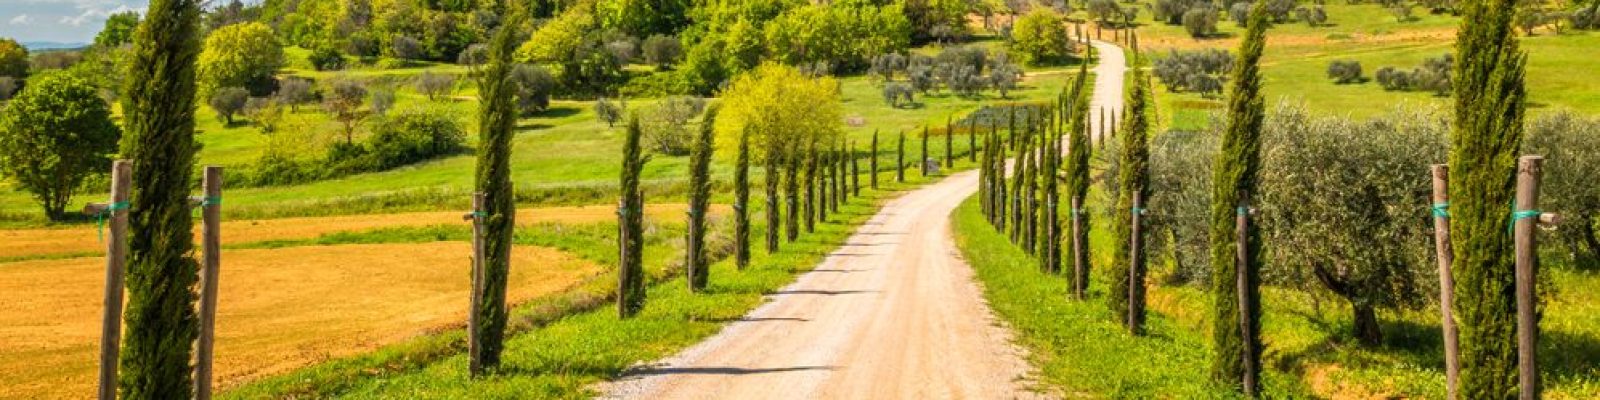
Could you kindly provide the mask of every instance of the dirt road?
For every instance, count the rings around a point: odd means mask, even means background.
[[[1107,132],[1102,132],[1102,125],[1110,129],[1116,125],[1123,115],[1123,81],[1127,66],[1125,56],[1122,50],[1114,44],[1097,40],[1090,43],[1098,51],[1099,59],[1093,70],[1096,76],[1095,85],[1090,104],[1090,122],[1093,134],[1091,138],[1096,144],[1107,138]],[[1105,124],[1100,124],[1103,117]]]
[[[978,174],[969,170],[893,200],[817,267],[771,297],[770,301],[711,338],[669,358],[638,368],[600,388],[604,399],[1002,399],[1052,397],[1034,391],[1029,379],[1030,369],[1021,351],[1012,345],[1010,331],[999,325],[985,303],[970,267],[960,257],[950,232],[949,215],[958,204],[977,190]],[[1117,47],[1099,42],[1102,63],[1115,64],[1096,68],[1100,75],[1093,100],[1097,106],[1120,110],[1123,58]]]

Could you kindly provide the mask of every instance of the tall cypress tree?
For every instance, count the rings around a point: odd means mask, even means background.
[[[622,318],[629,318],[643,309],[646,299],[645,276],[642,268],[643,232],[643,201],[639,186],[639,177],[644,165],[650,157],[641,153],[640,143],[641,129],[637,116],[632,116],[627,124],[621,178],[621,198],[619,212],[620,238],[620,257],[618,299],[619,313]]]
[[[1141,333],[1144,319],[1143,306],[1145,268],[1143,254],[1136,255],[1132,253],[1132,241],[1145,242],[1143,237],[1134,238],[1131,223],[1133,213],[1143,210],[1134,210],[1133,200],[1135,192],[1148,202],[1150,192],[1149,187],[1148,111],[1150,96],[1150,81],[1135,57],[1135,66],[1128,75],[1129,87],[1125,96],[1125,103],[1128,111],[1122,121],[1118,176],[1119,189],[1113,219],[1113,261],[1110,267],[1111,279],[1109,304],[1121,323],[1129,322],[1129,312],[1134,316],[1130,331],[1136,334]],[[1142,253],[1145,246],[1139,246]]]
[[[946,139],[945,142],[945,160],[944,164],[946,169],[953,169],[954,167],[953,145],[954,127],[952,120],[953,116],[947,116],[947,122],[945,132]]]
[[[718,110],[718,106],[714,105],[707,109],[690,155],[690,193],[688,215],[688,228],[686,244],[686,271],[690,290],[694,292],[703,291],[709,280],[709,261],[705,255],[705,214],[709,205],[711,185],[709,174],[710,163],[713,150],[714,123]]]
[[[847,203],[850,192],[849,167],[851,160],[849,156],[846,140],[841,136],[837,145],[837,149],[835,153],[836,177],[836,202],[834,211],[838,213],[838,205]]]
[[[1023,206],[1021,234],[1019,240],[1024,252],[1031,255],[1035,254],[1035,243],[1037,212],[1037,169],[1038,143],[1037,133],[1033,131],[1034,124],[1029,124],[1030,128],[1024,142],[1019,162],[1023,164],[1021,178],[1023,189]]]
[[[924,125],[922,133],[921,140],[920,157],[917,161],[921,172],[921,176],[926,177],[932,172],[928,169],[929,152],[928,154],[929,134],[928,128]]]
[[[978,159],[977,132],[977,120],[976,115],[968,117],[969,125],[967,133],[969,137],[969,145],[968,154],[969,162],[977,163]]]
[[[818,222],[826,223],[829,210],[829,204],[832,197],[830,191],[832,185],[830,181],[831,171],[831,151],[826,150],[826,144],[822,144],[823,148],[815,151],[814,162],[812,173],[813,177],[813,183],[817,190],[814,199],[814,209]]]
[[[1068,125],[1068,152],[1065,162],[1067,186],[1064,193],[1070,208],[1074,200],[1078,200],[1077,208],[1069,210],[1069,216],[1077,228],[1071,232],[1070,242],[1080,244],[1073,247],[1072,258],[1074,267],[1073,276],[1073,294],[1084,294],[1088,292],[1091,273],[1089,235],[1091,225],[1088,213],[1084,212],[1090,180],[1089,165],[1092,149],[1089,134],[1089,94],[1087,88],[1088,75],[1086,66],[1082,66],[1069,94]]]
[[[1454,243],[1452,269],[1456,284],[1455,316],[1459,324],[1460,348],[1459,396],[1464,399],[1510,399],[1518,396],[1514,241],[1507,228],[1512,222],[1508,207],[1515,199],[1516,160],[1524,129],[1526,90],[1524,84],[1526,58],[1511,28],[1519,0],[1476,0],[1465,2],[1465,11],[1458,34],[1453,75],[1455,120],[1449,163],[1451,236]]]
[[[871,188],[875,190],[878,189],[878,155],[879,132],[875,130],[872,137],[870,153],[869,176]]]
[[[904,168],[905,169],[904,159],[905,151],[905,134],[902,130],[899,135],[897,153],[897,161],[896,176],[897,182],[903,183],[905,180]]]
[[[801,208],[799,196],[799,172],[802,166],[804,154],[800,150],[800,146],[797,142],[788,146],[785,158],[787,166],[785,173],[785,193],[788,212],[786,223],[786,237],[788,242],[795,242],[798,238],[800,229],[799,225]]]
[[[748,127],[740,132],[734,180],[735,192],[734,216],[735,220],[735,253],[736,267],[741,270],[748,266],[750,258],[750,240],[749,199],[750,195],[749,180],[749,142]],[[770,174],[766,180],[771,180]]]
[[[768,255],[779,251],[780,231],[783,227],[779,185],[784,175],[780,172],[785,163],[782,157],[781,144],[776,140],[768,140],[764,156],[765,170],[764,183],[766,208],[764,211],[767,221],[765,238]],[[748,131],[741,134],[748,138]]]
[[[860,183],[859,154],[855,152],[853,141],[849,144],[850,168],[852,195],[858,197],[859,197],[861,188]]]
[[[1060,273],[1060,251],[1061,233],[1059,209],[1060,193],[1058,182],[1058,173],[1060,169],[1060,147],[1061,139],[1058,125],[1054,123],[1054,114],[1049,118],[1052,122],[1047,125],[1047,138],[1044,152],[1045,166],[1043,175],[1045,204],[1044,213],[1044,234],[1041,239],[1044,255],[1042,259],[1045,271],[1051,273]]]
[[[476,191],[484,193],[484,259],[481,264],[481,291],[477,299],[479,366],[487,370],[499,365],[507,319],[506,291],[515,222],[515,199],[510,173],[511,142],[516,122],[515,95],[518,83],[512,81],[513,55],[517,46],[514,29],[500,29],[495,32],[489,45],[489,63],[479,81],[480,102],[479,111],[479,126],[480,142],[476,172]],[[497,2],[496,8],[503,13],[508,10],[503,2]]]
[[[1240,45],[1239,56],[1232,70],[1228,110],[1228,124],[1214,166],[1210,229],[1212,273],[1214,358],[1212,368],[1213,379],[1228,385],[1240,385],[1246,380],[1245,361],[1240,355],[1247,339],[1256,350],[1250,363],[1259,365],[1260,346],[1259,335],[1243,339],[1236,278],[1239,268],[1245,268],[1247,297],[1259,299],[1259,235],[1254,229],[1246,239],[1250,256],[1245,265],[1237,265],[1235,224],[1240,200],[1255,191],[1260,163],[1260,137],[1264,113],[1258,62],[1263,52],[1267,25],[1264,1],[1257,1],[1250,15],[1245,36]],[[1254,301],[1254,309],[1246,311],[1259,327],[1259,301]]]
[[[804,183],[805,189],[802,207],[805,233],[814,233],[817,214],[816,190],[817,186],[817,164],[816,139],[812,138],[808,143],[803,156],[805,160]]]
[[[198,280],[197,263],[190,256],[193,249],[189,194],[194,158],[195,69],[198,52],[200,3],[196,0],[152,0],[146,18],[135,34],[133,57],[126,82],[124,154],[133,160],[132,191],[127,205],[112,205],[129,209],[129,238],[127,258],[126,286],[129,296],[123,316],[127,330],[122,345],[118,386],[123,399],[186,399],[192,397],[191,344],[198,334],[196,314],[193,308],[197,296],[192,289]]]

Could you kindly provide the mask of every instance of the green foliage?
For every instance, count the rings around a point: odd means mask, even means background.
[[[834,67],[852,71],[864,69],[868,64],[869,57],[881,54],[904,51],[909,45],[911,26],[898,5],[879,7],[860,5],[855,6],[837,5],[812,5],[789,10],[765,25],[764,43],[771,60],[792,65],[826,63]]]
[[[642,154],[641,147],[642,130],[638,118],[630,118],[626,131],[626,138],[623,150],[619,223],[622,232],[619,238],[620,258],[619,272],[618,307],[620,318],[633,317],[642,311],[645,305],[646,290],[643,273],[642,261],[643,239],[643,197],[639,190],[639,173],[651,157]]]
[[[283,119],[287,110],[278,100],[270,98],[258,98],[249,98],[242,112],[245,117],[265,134],[270,134],[276,131]]]
[[[140,21],[140,14],[136,11],[126,11],[112,14],[108,16],[103,28],[96,36],[93,43],[94,47],[105,49],[117,48],[132,42],[136,30]]]
[[[1517,395],[1515,308],[1512,288],[1514,280],[1512,239],[1505,229],[1511,221],[1507,207],[1514,199],[1514,174],[1522,136],[1527,93],[1524,84],[1526,54],[1521,50],[1511,26],[1519,3],[1514,0],[1468,0],[1457,39],[1453,73],[1454,119],[1450,153],[1451,229],[1454,256],[1452,267],[1456,281],[1456,318],[1460,327],[1460,397],[1478,399],[1508,399]]]
[[[606,123],[608,127],[613,127],[616,122],[620,121],[626,111],[625,104],[614,102],[606,98],[600,98],[595,101],[594,106],[594,111],[598,118]]]
[[[435,73],[429,71],[425,71],[416,77],[413,84],[416,91],[423,94],[431,101],[439,100],[440,98],[449,96],[454,90],[456,83],[455,77],[451,75]]]
[[[1090,214],[1083,210],[1088,201],[1088,191],[1090,183],[1090,159],[1093,152],[1089,126],[1089,106],[1091,94],[1087,88],[1088,65],[1081,65],[1078,72],[1080,79],[1076,80],[1064,99],[1070,107],[1066,115],[1068,125],[1067,139],[1068,153],[1065,159],[1066,199],[1071,220],[1080,227],[1069,242],[1075,241],[1084,245],[1072,252],[1074,289],[1074,294],[1086,294],[1089,289],[1091,270],[1091,252],[1088,245],[1091,223]],[[1016,134],[1016,112],[1020,109],[1012,108],[1009,122],[1012,135]],[[1016,209],[1017,196],[1013,193],[1010,209]],[[1079,204],[1079,209],[1070,209],[1075,199]],[[1002,185],[1004,177],[1000,177]]]
[[[1556,240],[1545,243],[1558,245],[1574,267],[1586,271],[1600,270],[1600,240],[1596,233],[1596,223],[1600,218],[1600,191],[1593,190],[1592,179],[1600,174],[1600,134],[1600,120],[1564,112],[1536,119],[1528,128],[1527,153],[1545,155],[1549,168],[1545,169],[1541,184],[1541,202],[1546,210],[1553,210],[1566,217],[1568,222],[1561,224],[1556,233]]]
[[[243,88],[233,87],[214,88],[206,103],[229,125],[234,124],[234,116],[242,111],[245,107],[250,97],[248,91]]]
[[[203,94],[225,87],[246,87],[253,93],[264,94],[270,89],[274,73],[285,65],[285,56],[281,45],[269,26],[259,23],[246,23],[226,26],[210,33],[205,40],[204,50],[200,56],[199,78]]]
[[[1193,38],[1205,38],[1217,34],[1217,25],[1218,19],[1217,12],[1208,6],[1201,5],[1190,9],[1183,14],[1182,21],[1186,32]]]
[[[603,28],[620,31],[635,37],[647,37],[651,35],[671,35],[689,24],[689,13],[694,4],[687,0],[666,0],[662,1],[644,0],[598,0],[595,5],[595,12]]]
[[[1337,60],[1330,62],[1327,71],[1328,78],[1334,79],[1336,84],[1360,83],[1364,81],[1363,73],[1361,65],[1359,61],[1351,60]]]
[[[684,155],[690,152],[696,136],[689,130],[689,121],[699,115],[705,108],[705,99],[689,96],[673,96],[662,100],[654,109],[639,117],[644,130],[645,140],[649,145],[651,151],[665,155]]]
[[[0,173],[19,188],[30,193],[52,220],[60,220],[66,217],[65,209],[87,177],[107,171],[110,165],[107,155],[114,153],[121,131],[111,120],[110,107],[99,97],[97,89],[86,79],[66,72],[56,72],[38,75],[31,79],[28,88],[0,110]]]
[[[1024,63],[1039,65],[1063,61],[1075,51],[1075,41],[1069,37],[1064,18],[1058,13],[1047,7],[1036,7],[1015,23],[1012,29],[1011,50],[1021,53]]]
[[[724,147],[738,144],[738,135],[748,134],[756,150],[751,156],[758,162],[767,163],[774,159],[788,159],[803,153],[803,145],[811,142],[832,140],[840,131],[839,123],[843,120],[836,81],[831,78],[808,78],[792,67],[768,63],[737,79],[723,92],[721,113],[715,122],[720,142]]]
[[[912,28],[912,40],[920,43],[932,40],[948,41],[965,33],[967,24],[966,17],[972,6],[969,2],[958,0],[910,0],[904,2],[903,11]]]
[[[453,115],[442,109],[403,109],[396,114],[382,119],[372,127],[371,137],[366,139],[369,159],[363,169],[367,171],[381,171],[458,153],[466,148],[466,133],[463,124]]]
[[[711,195],[710,166],[713,151],[714,123],[718,110],[714,105],[706,111],[705,119],[695,137],[690,164],[690,192],[688,210],[688,237],[686,241],[686,269],[690,291],[699,292],[704,291],[708,284],[711,260],[706,256],[706,219]]]
[[[524,64],[519,64],[513,69],[511,78],[517,85],[517,104],[521,116],[529,116],[547,110],[550,105],[550,98],[556,87],[556,83],[552,75],[544,68],[540,66]]]
[[[645,61],[651,64],[657,65],[659,69],[664,69],[676,63],[682,58],[683,52],[683,48],[680,42],[675,37],[663,35],[652,35],[645,40],[642,45],[642,51]]]
[[[190,193],[195,154],[196,66],[200,53],[199,0],[154,0],[149,3],[147,19],[136,32],[123,106],[125,133],[121,153],[133,162],[126,287],[129,295],[123,316],[126,330],[120,359],[119,398],[132,400],[163,399],[185,399],[192,396],[191,345],[198,331],[195,312],[197,264],[191,257],[194,251]]]
[[[1153,74],[1162,81],[1168,92],[1197,92],[1207,96],[1220,94],[1222,90],[1220,75],[1231,73],[1235,59],[1230,52],[1220,49],[1208,49],[1191,51],[1169,51],[1168,56],[1154,59]]]
[[[1441,56],[1425,59],[1423,65],[1407,72],[1388,66],[1379,69],[1376,73],[1376,80],[1385,90],[1400,91],[1431,91],[1440,96],[1448,96],[1451,91],[1451,80],[1454,58],[1451,54],[1445,54]]]
[[[508,322],[507,285],[509,278],[516,215],[515,196],[511,175],[512,140],[517,121],[516,97],[518,86],[513,80],[515,42],[517,22],[521,20],[520,14],[513,14],[508,24],[495,32],[488,46],[488,64],[479,80],[478,131],[480,135],[475,178],[476,190],[484,195],[482,248],[483,258],[478,265],[481,271],[479,298],[475,299],[478,313],[478,366],[491,370],[499,366]],[[498,3],[497,11],[505,13],[504,3]]]
[[[27,76],[29,67],[29,51],[19,43],[13,39],[0,37],[0,76],[9,76],[15,78],[22,78]]]
[[[1153,126],[1150,120],[1153,97],[1149,75],[1136,64],[1128,76],[1131,84],[1126,91],[1122,124],[1118,132],[1121,137],[1120,152],[1117,164],[1117,180],[1116,203],[1112,212],[1113,257],[1110,268],[1109,302],[1119,322],[1133,321],[1128,327],[1131,332],[1140,333],[1144,331],[1145,316],[1144,307],[1147,248],[1141,244],[1146,242],[1145,236],[1149,234],[1148,225],[1142,226],[1140,237],[1134,237],[1131,221],[1135,212],[1145,215],[1143,209],[1147,209],[1151,193],[1149,171],[1150,153],[1148,140]],[[1140,254],[1133,254],[1132,243],[1135,239],[1140,242]],[[1140,200],[1139,204],[1134,203],[1136,194]]]
[[[1245,239],[1248,256],[1240,266],[1236,255],[1236,208],[1251,201],[1255,194],[1261,162],[1260,151],[1264,109],[1259,62],[1265,47],[1265,32],[1269,25],[1263,2],[1257,2],[1251,13],[1246,34],[1240,45],[1238,61],[1232,69],[1227,125],[1213,169],[1210,215],[1210,249],[1212,269],[1212,293],[1215,297],[1212,316],[1214,357],[1211,370],[1211,377],[1222,384],[1240,385],[1247,380],[1259,381],[1258,377],[1247,377],[1245,362],[1240,355],[1247,342],[1254,349],[1250,363],[1259,366],[1261,351],[1259,329],[1254,330],[1252,337],[1244,337],[1240,325],[1242,317],[1253,326],[1259,327],[1260,301],[1253,301],[1251,309],[1241,311],[1239,301],[1241,294],[1235,277],[1239,268],[1244,268],[1245,284],[1243,296],[1259,300],[1260,239],[1259,229],[1250,229]]]
[[[315,70],[322,71],[333,71],[343,69],[345,65],[345,59],[338,49],[332,46],[318,46],[309,56],[309,60]]]
[[[739,136],[739,145],[735,163],[734,192],[735,198],[733,207],[735,216],[735,249],[736,267],[741,270],[748,266],[750,259],[750,200],[749,176],[750,164],[749,154],[750,150],[749,135],[742,132]],[[764,178],[769,188],[776,187],[770,182],[775,182],[775,177],[771,173]],[[714,124],[702,124],[706,126],[714,128]]]
[[[354,134],[360,123],[368,117],[369,113],[361,108],[367,99],[367,91],[363,83],[349,78],[338,78],[329,83],[329,89],[323,96],[322,107],[338,122],[342,125],[342,131],[346,144],[354,144]]]

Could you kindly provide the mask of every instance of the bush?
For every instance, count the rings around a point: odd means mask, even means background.
[[[1410,75],[1393,67],[1386,66],[1379,69],[1375,72],[1375,77],[1380,86],[1386,90],[1392,91],[1407,90],[1411,87],[1409,80]]]
[[[699,115],[705,109],[705,100],[697,97],[687,96],[673,96],[665,99],[656,107],[641,119],[644,139],[649,144],[651,151],[662,154],[675,156],[688,154],[693,138],[692,130],[688,126],[689,121]]]
[[[657,66],[661,69],[666,69],[670,66],[676,63],[681,59],[683,52],[682,46],[678,39],[671,36],[661,35],[652,35],[644,41],[642,50],[645,60],[649,63]]]
[[[1245,27],[1248,21],[1248,17],[1252,7],[1251,2],[1235,2],[1229,9],[1230,19],[1234,21],[1241,28]]]
[[[1287,22],[1297,6],[1296,0],[1266,0],[1265,13],[1276,23],[1280,23]]]
[[[460,65],[473,66],[484,65],[487,61],[488,53],[488,49],[486,45],[480,43],[471,45],[458,54],[456,63]]]
[[[998,91],[1002,98],[1008,97],[1009,92],[1017,87],[1018,83],[1023,76],[1023,70],[1018,66],[1009,62],[1008,58],[1003,57],[1003,52],[1001,55],[997,55],[996,60],[991,68],[989,79],[989,83],[994,89]]]
[[[425,71],[415,78],[414,87],[417,92],[424,94],[430,101],[437,100],[438,98],[447,96],[452,92],[455,85],[455,78],[451,75],[435,73],[429,71]]]
[[[1208,6],[1197,6],[1184,13],[1183,17],[1183,24],[1186,31],[1192,38],[1204,38],[1215,34],[1217,30],[1217,13]]]
[[[5,179],[33,196],[50,219],[59,220],[66,216],[65,209],[86,178],[109,169],[108,155],[116,152],[121,130],[112,122],[110,108],[99,96],[97,88],[87,79],[64,72],[53,72],[36,76],[25,90],[0,110],[0,173]]]
[[[1189,11],[1203,4],[1199,1],[1195,0],[1157,0],[1153,8],[1153,13],[1156,20],[1163,21],[1169,25],[1182,25],[1184,16]]]
[[[1360,83],[1364,81],[1362,68],[1359,62],[1354,60],[1335,60],[1330,63],[1327,70],[1328,77],[1334,79],[1336,84]]]
[[[1448,96],[1452,90],[1451,77],[1454,62],[1452,54],[1445,54],[1438,57],[1425,59],[1422,66],[1415,68],[1409,72],[1405,72],[1392,67],[1384,67],[1379,69],[1375,76],[1379,83],[1384,89],[1394,91],[1432,91],[1438,96]]]
[[[367,141],[367,167],[369,171],[380,171],[428,160],[442,156],[460,153],[465,147],[466,134],[462,122],[443,110],[419,109],[406,109],[389,118],[384,119],[373,126],[371,135]]]
[[[884,81],[892,81],[896,73],[905,73],[907,66],[907,58],[901,54],[895,53],[889,53],[876,56],[872,58],[868,73]]]
[[[285,111],[278,101],[268,98],[258,98],[250,98],[246,103],[242,112],[244,116],[264,134],[270,134],[275,132],[283,117]]]
[[[405,60],[420,60],[425,58],[425,50],[422,43],[416,39],[409,36],[402,35],[394,38],[390,46],[391,56],[397,58]]]
[[[636,39],[629,37],[625,37],[607,42],[604,47],[613,57],[620,64],[629,64],[639,57],[639,45]]]
[[[1299,18],[1313,28],[1325,24],[1328,18],[1325,9],[1320,5],[1315,5],[1308,7],[1301,7],[1296,10]]]
[[[1563,111],[1535,119],[1528,125],[1528,135],[1524,144],[1526,153],[1544,155],[1547,159],[1541,189],[1541,203],[1550,204],[1544,208],[1554,210],[1567,219],[1557,229],[1554,240],[1540,240],[1541,244],[1561,250],[1573,267],[1582,271],[1600,271],[1600,236],[1595,222],[1600,221],[1600,192],[1594,189],[1593,178],[1600,175],[1600,120],[1591,116],[1582,116]]]
[[[27,49],[19,43],[12,39],[8,38],[0,38],[0,76],[8,76],[19,78],[26,77],[29,71],[29,53]]]
[[[1013,25],[1011,48],[1022,55],[1023,63],[1038,65],[1063,61],[1075,51],[1075,42],[1069,37],[1064,18],[1048,7],[1036,7]]]
[[[550,97],[555,87],[555,80],[547,70],[540,66],[524,64],[517,64],[511,72],[511,79],[517,86],[517,104],[521,114],[525,116],[534,114],[548,109],[550,102]]]
[[[309,55],[309,60],[315,70],[322,71],[331,71],[343,69],[345,65],[345,61],[343,55],[335,48],[331,46],[319,46]]]
[[[915,90],[908,82],[889,82],[883,85],[882,93],[885,102],[891,105],[891,107],[898,108],[902,106],[910,106],[915,104],[914,94]]]
[[[243,110],[250,97],[250,93],[246,90],[242,88],[232,87],[227,87],[214,90],[206,103],[214,109],[227,125],[232,125],[234,122],[234,116],[238,113]]]
[[[290,106],[292,110],[297,110],[298,105],[303,104],[314,100],[314,94],[311,89],[311,81],[304,79],[290,77],[279,82],[277,91],[275,95],[279,103]]]
[[[608,127],[614,127],[615,123],[621,120],[625,112],[625,104],[616,103],[603,97],[596,100],[594,107],[597,118],[606,123]]]
[[[372,90],[369,95],[370,101],[370,108],[373,115],[379,117],[387,115],[388,111],[393,108],[396,100],[395,89],[384,87]]]

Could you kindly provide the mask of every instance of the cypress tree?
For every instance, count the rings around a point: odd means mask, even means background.
[[[1237,265],[1235,230],[1237,210],[1242,199],[1255,192],[1260,161],[1260,136],[1264,114],[1258,63],[1264,49],[1265,31],[1268,26],[1263,2],[1257,2],[1250,14],[1245,35],[1232,73],[1228,109],[1228,124],[1214,165],[1210,233],[1212,272],[1214,358],[1211,375],[1220,383],[1239,386],[1247,379],[1245,361],[1240,355],[1247,339],[1256,350],[1250,363],[1259,366],[1259,335],[1244,339],[1240,324],[1239,294],[1235,277],[1240,267],[1245,269],[1246,281],[1245,296],[1259,300],[1259,234],[1253,229],[1246,238],[1250,256],[1244,265]],[[1257,307],[1246,311],[1259,327],[1259,301],[1253,301]]]
[[[969,162],[977,163],[978,159],[977,132],[977,120],[976,115],[968,117],[969,125],[967,133],[969,138],[969,145],[968,154]]]
[[[849,144],[850,165],[850,169],[852,193],[854,196],[859,197],[861,188],[860,184],[859,155],[855,153],[853,141]]]
[[[897,182],[903,183],[905,180],[904,168],[905,168],[904,162],[905,148],[905,134],[902,130],[899,135],[897,153],[897,167],[896,174]]]
[[[1524,81],[1527,54],[1522,51],[1511,27],[1520,2],[1515,0],[1473,0],[1465,3],[1465,11],[1457,37],[1453,79],[1454,121],[1449,160],[1450,215],[1454,257],[1451,267],[1456,283],[1455,315],[1459,324],[1460,350],[1459,397],[1466,399],[1511,399],[1519,395],[1513,238],[1506,229],[1513,223],[1508,208],[1515,200],[1516,163],[1524,128],[1526,92]]]
[[[750,241],[749,198],[750,194],[749,181],[749,137],[747,128],[740,133],[734,180],[735,192],[734,216],[735,220],[735,253],[736,267],[741,270],[748,266],[750,258]]]
[[[944,164],[946,169],[954,169],[953,142],[953,137],[955,134],[951,116],[947,116],[947,121],[945,133],[946,138],[945,142],[945,160]]]
[[[1111,265],[1110,305],[1119,322],[1129,322],[1129,312],[1133,315],[1133,324],[1128,327],[1133,334],[1142,334],[1145,263],[1143,254],[1136,255],[1132,253],[1132,242],[1136,240],[1143,244],[1144,237],[1134,237],[1131,224],[1133,213],[1142,210],[1133,210],[1135,192],[1148,202],[1150,192],[1149,188],[1148,111],[1150,95],[1149,80],[1143,70],[1137,67],[1139,63],[1135,56],[1135,66],[1128,75],[1131,85],[1126,92],[1125,103],[1129,112],[1122,121],[1121,150],[1118,173],[1119,190],[1114,210],[1113,237],[1113,261]]]
[[[1017,243],[1024,225],[1021,221],[1024,208],[1024,184],[1025,180],[1024,167],[1025,163],[1021,159],[1026,152],[1026,133],[1020,134],[1016,131],[1012,131],[1012,142],[1018,145],[1015,149],[1018,159],[1013,164],[1011,189],[1010,194],[1009,237],[1013,243]]]
[[[837,213],[841,204],[847,204],[850,192],[848,164],[850,160],[846,151],[846,145],[845,140],[841,137],[838,142],[834,153],[835,167],[835,193],[834,212]]]
[[[118,386],[123,399],[186,399],[192,397],[191,344],[199,332],[194,306],[197,296],[192,289],[198,280],[198,265],[190,256],[193,249],[189,194],[194,158],[195,69],[198,50],[200,3],[196,0],[152,0],[144,22],[136,32],[123,106],[126,113],[123,153],[133,160],[132,189],[127,206],[129,217],[126,287],[129,295],[123,317],[127,331],[122,343]]]
[[[622,318],[632,317],[642,310],[645,304],[646,289],[644,272],[642,268],[643,232],[643,199],[639,187],[639,177],[644,165],[650,157],[642,154],[640,146],[641,128],[637,115],[629,118],[626,130],[621,182],[621,198],[619,212],[620,233],[619,238],[620,256],[618,300],[619,313]]]
[[[805,189],[803,203],[802,207],[804,215],[804,226],[806,234],[814,232],[817,213],[816,201],[817,177],[817,155],[815,145],[816,138],[812,138],[808,143],[803,156],[805,159],[805,184]]]
[[[1060,194],[1057,176],[1060,166],[1060,155],[1059,146],[1061,141],[1059,129],[1054,129],[1057,125],[1053,122],[1048,125],[1047,138],[1044,155],[1046,161],[1043,175],[1045,203],[1044,216],[1044,234],[1042,238],[1044,270],[1050,273],[1060,273],[1060,251],[1061,231],[1059,213]],[[1054,121],[1053,113],[1050,119]]]
[[[764,159],[765,169],[764,181],[766,209],[764,211],[767,222],[765,238],[767,254],[776,253],[779,249],[780,236],[779,232],[783,225],[781,213],[779,184],[782,177],[780,170],[784,162],[782,157],[781,146],[778,141],[769,139]],[[748,139],[748,131],[741,134]]]
[[[992,179],[989,160],[990,154],[985,150],[980,163],[978,163],[980,179],[979,186],[979,194],[981,210],[986,219],[992,224],[992,203],[990,183]],[[985,141],[990,140],[986,135]]]
[[[815,211],[819,222],[826,223],[830,204],[832,198],[831,189],[831,152],[824,148],[817,151],[815,158],[816,165],[813,167],[814,183],[817,188],[815,200]]]
[[[1066,199],[1070,207],[1075,199],[1078,203],[1078,208],[1069,210],[1069,215],[1077,228],[1072,233],[1071,241],[1078,244],[1072,253],[1074,269],[1073,276],[1073,292],[1081,298],[1088,292],[1091,275],[1089,233],[1091,225],[1088,213],[1084,212],[1090,180],[1089,165],[1092,149],[1089,134],[1089,94],[1086,88],[1088,79],[1087,66],[1082,66],[1068,95],[1069,105],[1068,153],[1066,160]]]
[[[869,171],[870,187],[875,190],[878,189],[878,146],[879,132],[875,130],[872,137],[871,145]]]
[[[921,172],[921,176],[926,177],[932,172],[928,169],[929,152],[928,154],[929,134],[928,128],[924,125],[922,133],[921,140],[920,157],[917,161]]]
[[[1024,208],[1022,215],[1021,244],[1025,252],[1031,255],[1035,254],[1037,210],[1038,156],[1038,137],[1031,127],[1037,125],[1031,124],[1027,136],[1024,140],[1023,151],[1020,155],[1020,162],[1024,164],[1021,178],[1023,182]]]
[[[515,223],[515,196],[510,174],[511,140],[514,135],[517,114],[515,99],[518,84],[511,80],[514,67],[512,56],[517,46],[514,29],[502,29],[495,32],[489,45],[489,63],[479,81],[480,102],[479,111],[479,126],[480,142],[476,172],[477,191],[484,193],[484,226],[482,274],[478,305],[478,367],[491,369],[499,365],[507,319],[506,293]],[[503,12],[507,9],[502,1],[495,6]],[[472,371],[478,375],[484,371]]]
[[[707,109],[690,154],[690,193],[688,215],[688,226],[685,263],[689,287],[692,292],[703,291],[709,280],[709,261],[705,255],[705,214],[709,205],[711,186],[709,170],[713,147],[714,123],[718,110],[718,106],[714,105]]]
[[[793,242],[798,239],[800,229],[799,225],[801,208],[799,194],[799,173],[804,155],[800,151],[799,143],[795,143],[790,148],[785,158],[787,165],[785,173],[785,189],[788,212],[787,216],[786,233],[787,241]]]

